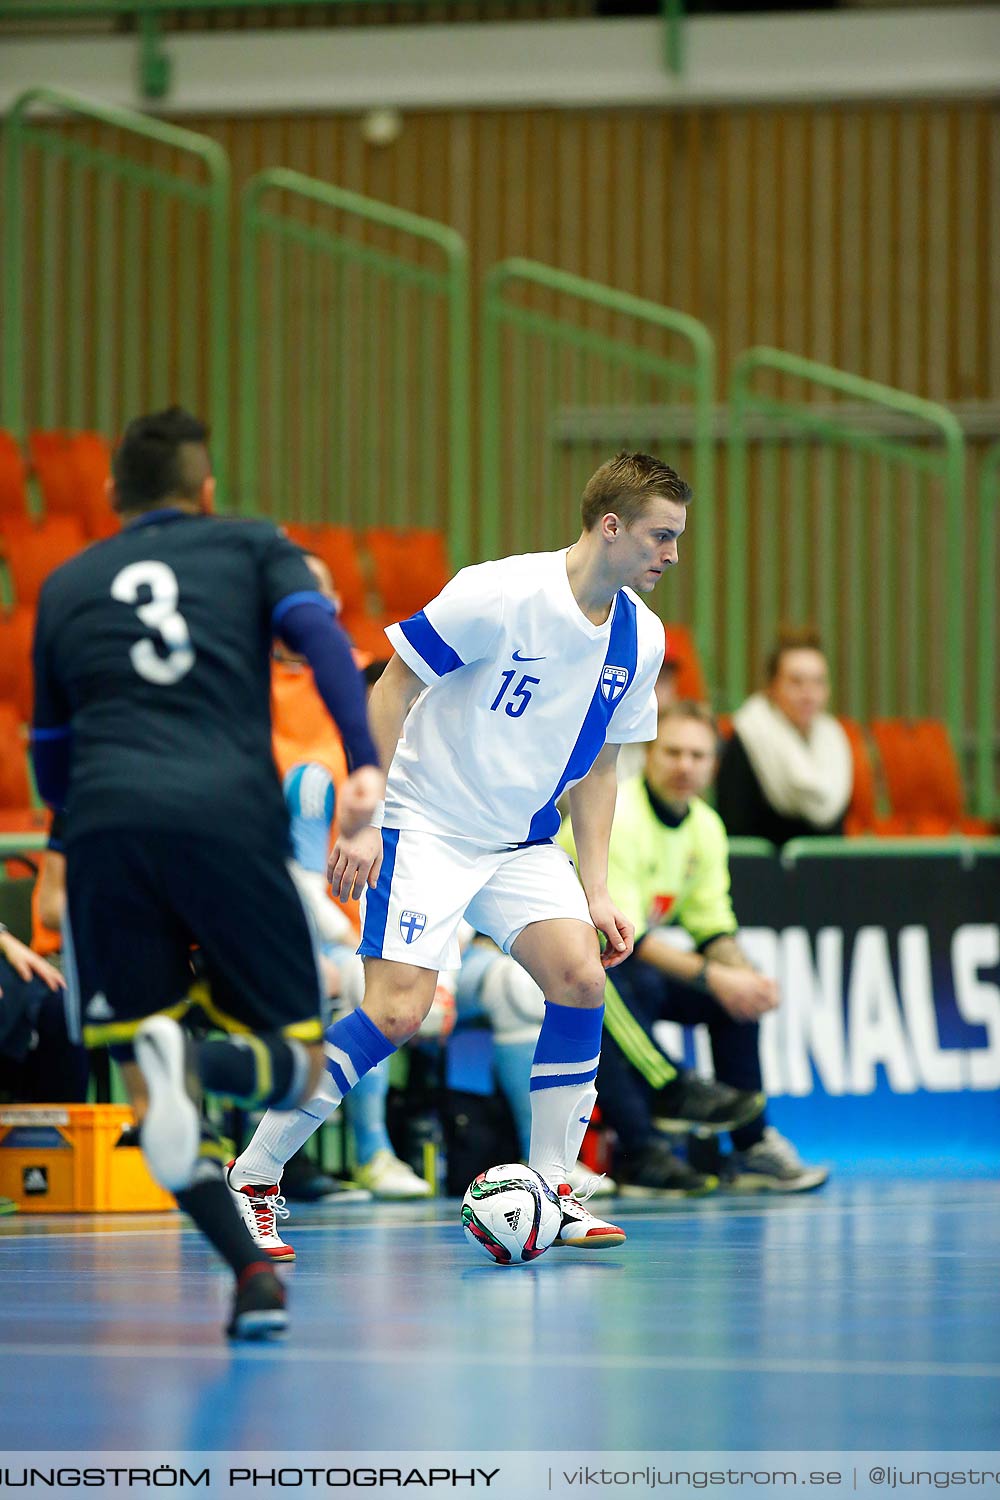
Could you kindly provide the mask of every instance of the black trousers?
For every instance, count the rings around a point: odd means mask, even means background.
[[[79,1103],[86,1102],[89,1076],[88,1057],[84,1048],[70,1039],[67,1029],[64,994],[62,990],[51,992],[41,979],[21,980],[5,958],[0,957],[0,1005],[3,1009],[4,1030],[0,1042],[0,1093],[19,1103]]]
[[[689,1026],[704,1024],[708,1027],[716,1079],[740,1090],[761,1091],[762,1081],[759,1054],[759,1025],[755,1022],[736,1022],[710,994],[670,979],[641,959],[633,956],[610,972],[609,979],[632,1015],[651,1039],[653,1024],[661,1019]],[[601,1116],[617,1132],[621,1156],[629,1157],[641,1151],[655,1134],[651,1119],[652,1087],[605,1027],[597,1083]],[[732,1135],[733,1146],[744,1151],[762,1138],[767,1116],[763,1115]]]

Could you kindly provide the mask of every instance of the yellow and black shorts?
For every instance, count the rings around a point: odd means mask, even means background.
[[[157,1013],[180,1017],[193,1003],[199,1005],[214,1023],[231,1032],[280,1033],[310,1042],[322,1036],[320,981],[312,932],[299,895],[287,867],[287,850],[269,845],[167,831],[110,829],[67,843],[67,919],[64,939],[71,1022],[88,1046],[128,1043],[143,1020]],[[205,983],[194,985],[190,951],[198,946]]]

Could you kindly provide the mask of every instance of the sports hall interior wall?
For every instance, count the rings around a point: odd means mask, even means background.
[[[1000,430],[1000,101],[971,99],[921,103],[877,102],[658,109],[405,111],[397,140],[370,144],[359,114],[183,117],[183,124],[222,144],[232,164],[234,200],[246,179],[265,167],[286,166],[455,227],[469,246],[474,309],[472,390],[476,393],[477,292],[490,265],[519,254],[684,311],[703,321],[717,342],[720,402],[734,358],[751,345],[767,344],[953,405],[966,420],[969,436],[967,632],[975,633],[976,485],[977,459]],[[191,229],[173,235],[163,266],[176,284],[168,290],[167,365],[175,381],[181,341],[199,340],[209,287],[206,245]],[[178,170],[162,147],[145,147],[95,125],[65,123],[66,134]],[[675,618],[690,619],[692,569],[682,569],[663,608]],[[39,242],[44,199],[38,194],[27,224],[29,281],[46,262],[31,251]],[[725,546],[725,447],[716,450],[717,546]],[[41,361],[28,357],[26,410],[40,410]],[[104,335],[99,319],[87,308],[83,333],[96,357]],[[231,428],[239,425],[240,372],[234,342]],[[120,388],[112,429],[136,402]],[[766,649],[763,627],[747,645],[750,661]],[[199,286],[199,306],[182,316],[192,278]],[[67,318],[52,331],[57,345],[70,337]],[[80,425],[109,426],[84,410]],[[698,526],[693,525],[687,559],[696,555]],[[473,479],[473,548],[479,547]],[[232,288],[239,286],[234,235]],[[954,667],[939,658],[937,678]]]
[[[647,110],[424,111],[404,114],[398,140],[383,146],[366,142],[362,116],[292,114],[252,118],[186,116],[180,123],[221,143],[232,162],[234,191],[261,168],[283,165],[454,226],[469,244],[475,286],[488,266],[508,256],[523,255],[688,312],[706,323],[716,339],[722,380],[735,356],[754,343],[769,344],[939,401],[998,401],[1000,392],[1000,99],[907,104],[882,103]],[[63,129],[95,141],[101,131],[68,123]]]

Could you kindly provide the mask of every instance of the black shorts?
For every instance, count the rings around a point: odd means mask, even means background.
[[[281,848],[193,834],[112,829],[71,841],[66,850],[68,911],[65,950],[68,983],[86,1045],[129,1042],[142,1020],[161,1012],[180,1017],[193,1004],[200,1006],[217,1025],[234,1032],[280,1032],[310,1041],[322,1035],[320,981],[311,929]],[[194,944],[207,982],[196,982],[191,962]]]

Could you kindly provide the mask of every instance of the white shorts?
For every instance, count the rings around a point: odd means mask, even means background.
[[[468,840],[422,831],[382,828],[384,858],[376,888],[366,890],[361,899],[362,940],[358,952],[363,956],[380,957],[434,970],[458,969],[461,959],[457,932],[463,917],[480,933],[490,936],[506,954],[526,925],[542,920],[571,918],[592,925],[587,902],[572,860],[557,844],[546,843],[511,849],[487,849]]]

